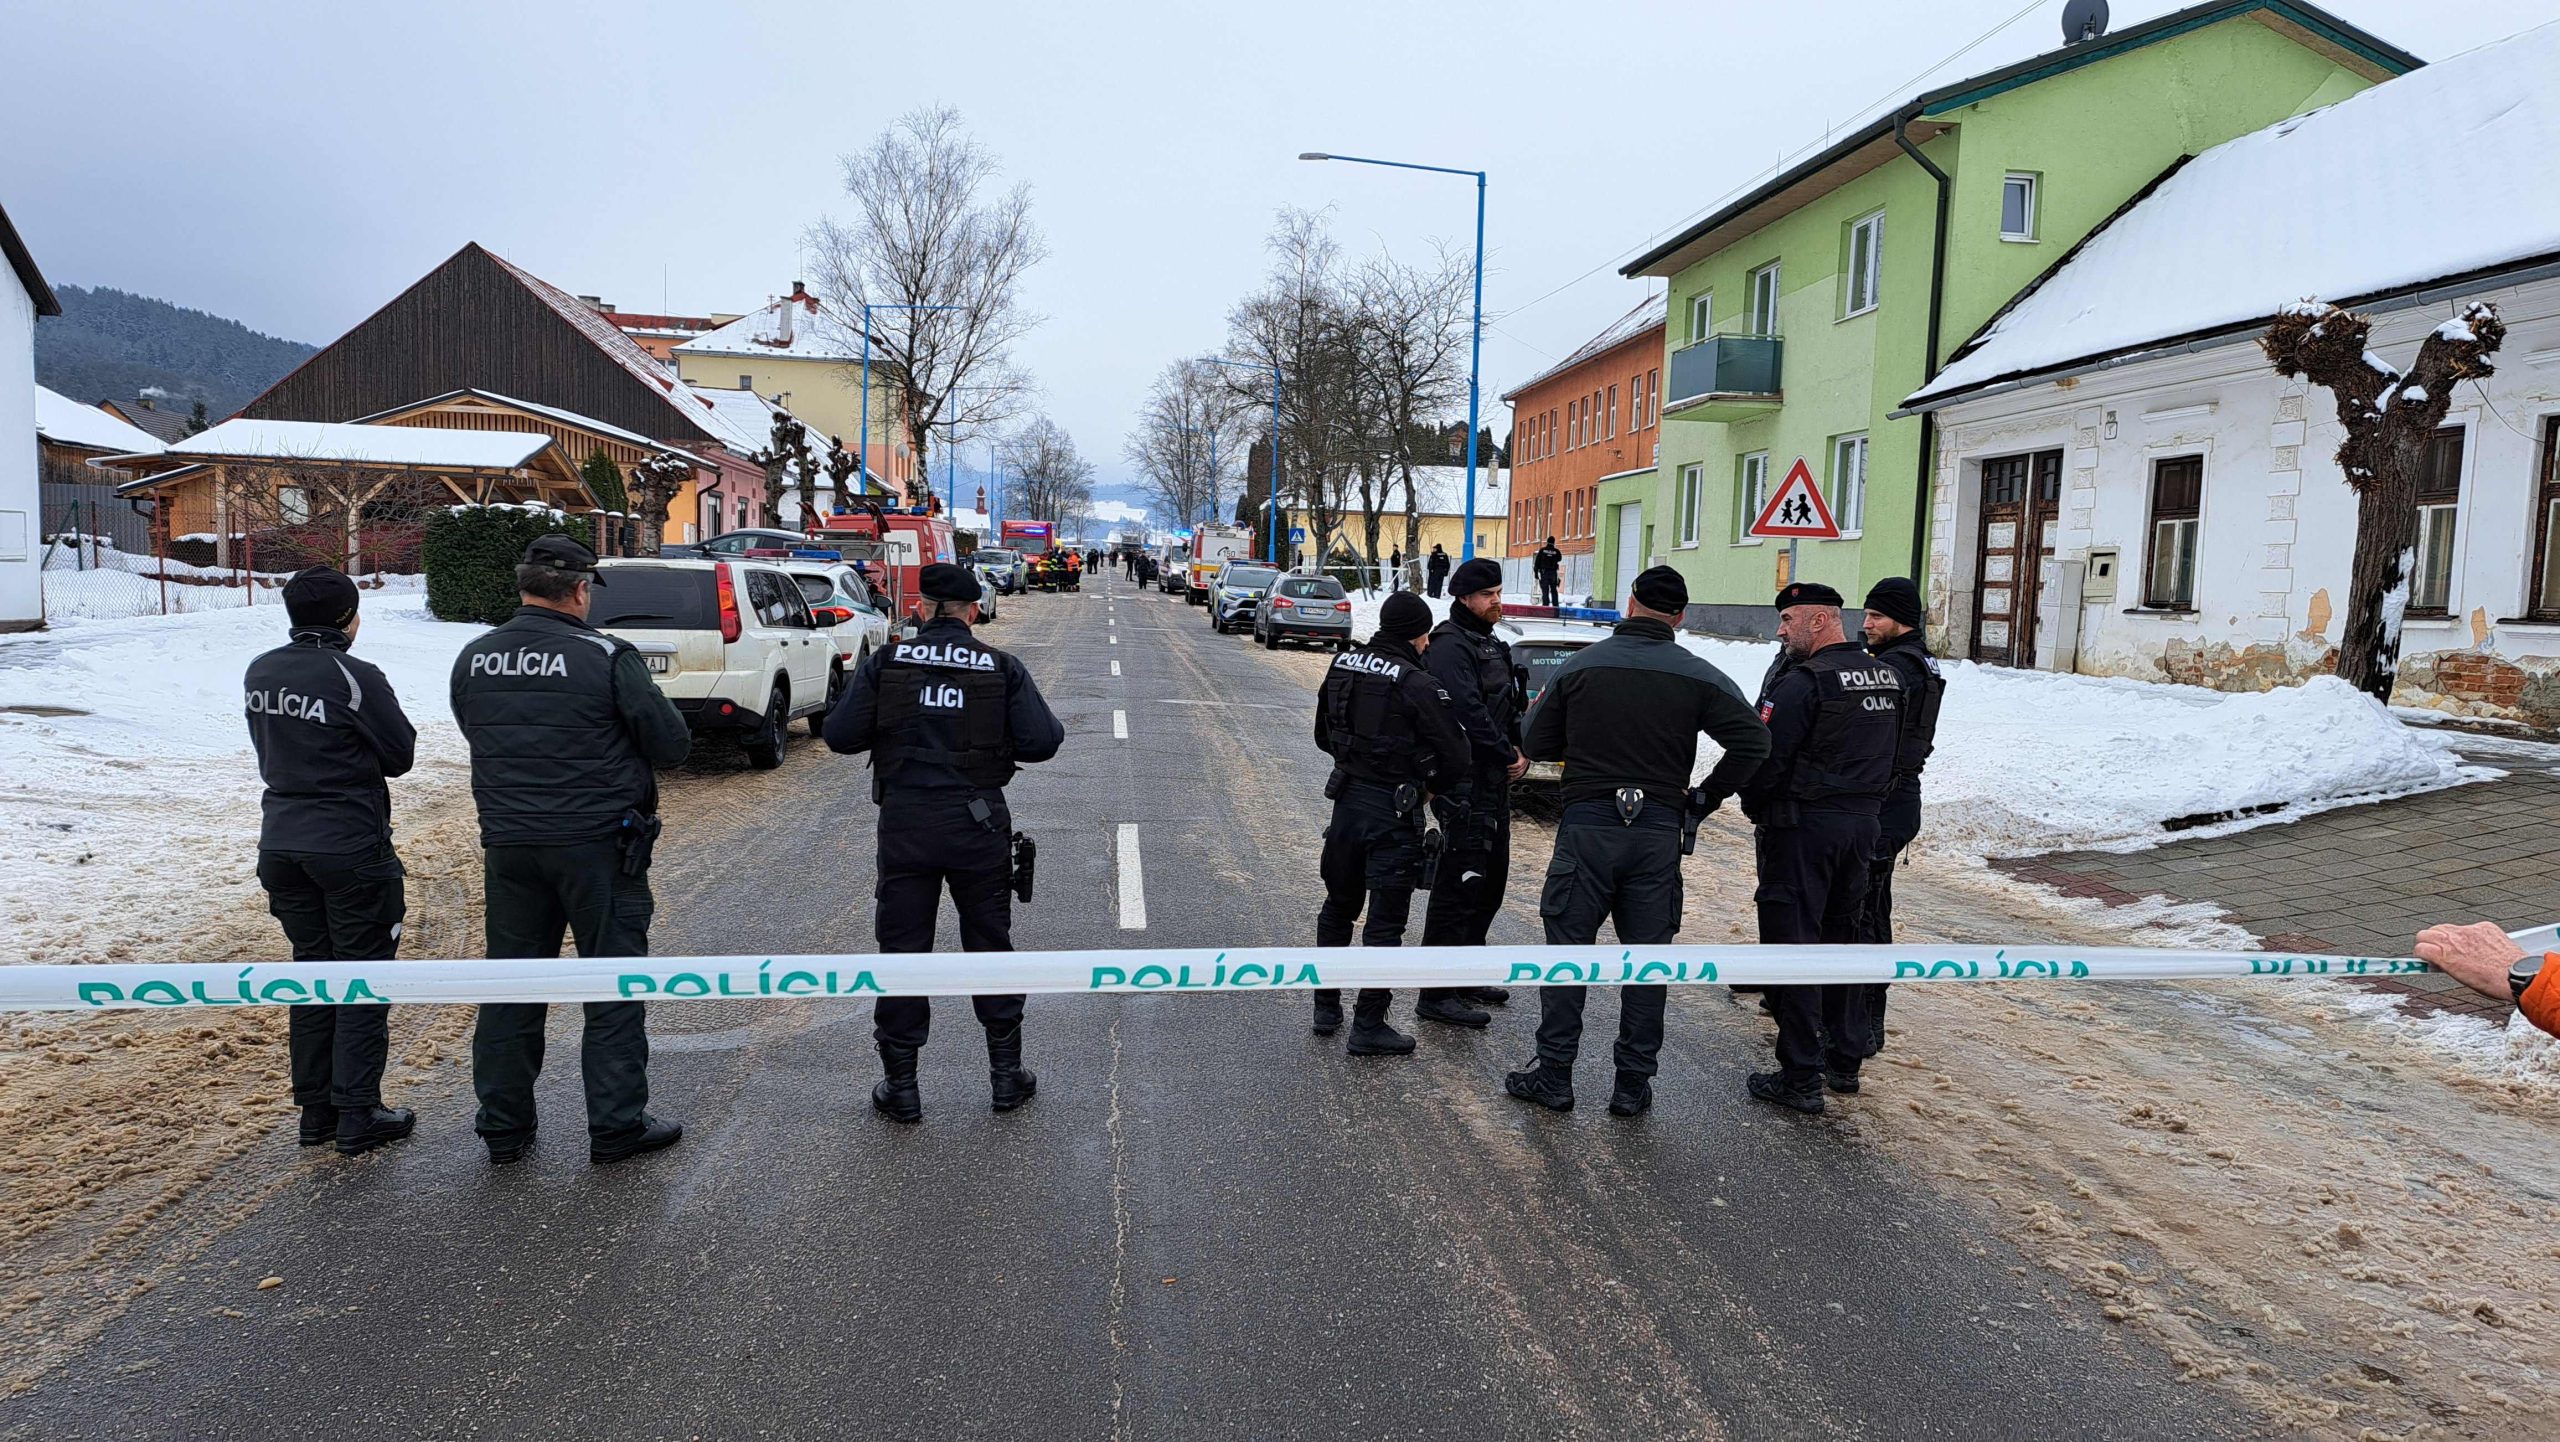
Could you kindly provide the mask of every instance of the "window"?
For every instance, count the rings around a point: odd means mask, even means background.
[[[1619,388],[1613,384],[1608,387],[1605,420],[1604,438],[1614,439],[1616,435],[1619,399]]]
[[[2422,453],[2417,485],[2418,528],[2415,567],[2408,610],[2412,614],[2442,614],[2448,609],[2450,575],[2454,556],[2465,433],[2461,426],[2452,426],[2435,431]]]
[[[2003,179],[2000,237],[2005,240],[2032,241],[2037,239],[2038,177],[2031,173],[2011,173]]]
[[[2560,546],[2560,416],[2545,418],[2537,517],[2540,532],[2536,555],[2535,587],[2529,610],[2537,618],[2560,619],[2560,555],[2555,555],[2555,546]]]
[[[2151,516],[2144,604],[2152,608],[2182,610],[2194,608],[2195,578],[2200,515],[2202,456],[2160,458],[2154,462],[2151,485]]]
[[[1734,518],[1734,540],[1738,543],[1750,540],[1749,529],[1766,503],[1769,480],[1769,455],[1765,450],[1740,457],[1738,482],[1736,488],[1736,514]]]
[[[1658,368],[1647,373],[1647,408],[1650,424],[1658,426],[1659,420],[1659,409],[1660,373]]]
[[[1712,332],[1712,291],[1693,296],[1689,303],[1688,339],[1693,343],[1707,338]]]
[[[1750,309],[1749,320],[1752,334],[1760,336],[1774,336],[1778,334],[1781,281],[1781,265],[1773,262],[1749,274]]]
[[[1862,433],[1835,438],[1833,445],[1832,485],[1829,500],[1836,524],[1844,535],[1856,535],[1863,531],[1863,510],[1867,478],[1869,446],[1868,435]]]
[[[1699,535],[1699,517],[1704,466],[1697,464],[1681,467],[1675,503],[1677,544],[1684,546],[1697,546]]]
[[[752,390],[752,376],[748,374],[743,374],[739,376],[738,389],[743,390]]]
[[[1554,457],[1558,448],[1560,423],[1557,410],[1550,407],[1546,417],[1546,452],[1549,457]]]
[[[1879,211],[1850,226],[1843,317],[1855,316],[1876,308],[1879,302],[1881,266],[1881,250],[1884,215]]]
[[[282,521],[288,525],[306,525],[311,520],[311,507],[309,495],[302,487],[280,487],[277,493],[278,508]]]
[[[1646,425],[1643,386],[1643,375],[1640,371],[1631,376],[1628,384],[1629,410],[1629,432],[1641,431]]]

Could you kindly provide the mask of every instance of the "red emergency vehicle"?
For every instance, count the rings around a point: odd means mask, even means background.
[[[948,513],[928,513],[920,507],[909,510],[882,509],[876,513],[867,510],[825,517],[811,534],[823,544],[841,551],[848,562],[856,562],[883,597],[892,599],[899,615],[911,614],[920,608],[920,574],[924,565],[955,560],[953,530]]]
[[[998,544],[1013,551],[1027,560],[1047,553],[1053,545],[1053,526],[1050,522],[1025,520],[1001,520],[998,525]]]

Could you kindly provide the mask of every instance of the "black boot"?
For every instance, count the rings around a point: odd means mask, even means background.
[[[1845,1094],[1857,1094],[1860,1090],[1860,1068],[1854,1064],[1846,1068],[1826,1068],[1825,1080],[1829,1090],[1834,1093]]]
[[[917,1054],[915,1049],[882,1042],[876,1044],[884,1069],[884,1076],[872,1089],[871,1098],[876,1109],[894,1121],[909,1124],[921,1122],[922,1113],[917,1078]]]
[[[641,1122],[641,1130],[637,1135],[611,1146],[591,1143],[591,1162],[598,1164],[617,1163],[645,1153],[670,1147],[680,1139],[683,1130],[679,1123],[659,1119],[644,1113]]]
[[[1800,1080],[1792,1079],[1782,1072],[1752,1073],[1747,1079],[1747,1091],[1754,1098],[1809,1114],[1821,1114],[1825,1109],[1825,1100],[1819,1080],[1810,1077]]]
[[[1634,1117],[1650,1109],[1653,1099],[1649,1077],[1622,1070],[1616,1073],[1615,1086],[1607,1107],[1611,1115],[1621,1117]]]
[[[1036,1092],[1036,1076],[1021,1065],[1022,1041],[1022,1025],[1018,1020],[1007,1031],[987,1030],[987,1039],[992,1091],[992,1109],[999,1113],[1011,1111],[1029,1101]]]
[[[1491,1007],[1506,1007],[1510,994],[1507,988],[1496,986],[1483,986],[1466,989],[1464,994],[1480,1005]]]
[[[414,1130],[415,1116],[412,1110],[386,1108],[376,1105],[343,1109],[338,1114],[334,1136],[337,1153],[350,1156],[358,1155],[390,1142],[406,1138]]]
[[[483,1137],[492,1165],[509,1165],[519,1161],[532,1149],[537,1131],[529,1125],[524,1131],[503,1137]]]
[[[1528,1069],[1507,1073],[1504,1087],[1510,1096],[1560,1112],[1573,1110],[1574,1100],[1570,1068],[1550,1067],[1545,1061],[1539,1061]]]
[[[337,1135],[338,1109],[331,1104],[300,1107],[299,1145],[307,1147],[328,1145]]]
[[[1416,1018],[1453,1026],[1469,1028],[1483,1028],[1489,1025],[1491,1018],[1488,1012],[1469,1006],[1466,1001],[1467,992],[1461,989],[1435,989],[1424,993],[1416,1008]]]
[[[1314,992],[1313,1033],[1319,1036],[1331,1036],[1341,1027],[1343,1016],[1339,990],[1319,989]]]
[[[1408,1054],[1416,1050],[1413,1038],[1397,1031],[1387,1023],[1386,1016],[1392,993],[1386,989],[1364,988],[1358,993],[1346,1046],[1347,1054],[1354,1056],[1399,1055]]]

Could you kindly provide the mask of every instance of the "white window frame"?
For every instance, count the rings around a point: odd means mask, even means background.
[[[1699,545],[1699,515],[1702,503],[1704,463],[1692,463],[1681,467],[1675,501],[1676,544],[1683,549],[1693,549]]]
[[[1615,383],[1607,387],[1607,403],[1605,413],[1603,439],[1615,439],[1617,434],[1619,388]]]
[[[1835,437],[1832,444],[1832,487],[1828,500],[1843,539],[1862,535],[1871,450],[1869,434],[1862,432]]]
[[[1999,235],[2001,240],[2022,243],[2033,243],[2039,239],[2040,174],[2031,172],[2011,172],[2003,176],[1999,222]],[[2013,231],[2009,226],[2007,197],[2016,187],[2025,190],[2024,230]]]
[[[1736,492],[1737,508],[1733,529],[1735,545],[1761,545],[1765,538],[1748,534],[1748,530],[1767,501],[1770,453],[1764,450],[1746,454],[1739,458]]]
[[[1756,336],[1779,336],[1779,314],[1783,290],[1782,261],[1773,261],[1750,272],[1748,283],[1750,333]]]
[[[1712,333],[1713,292],[1709,290],[1692,297],[1689,304],[1689,342],[1693,344],[1708,338]]]
[[[1880,301],[1881,258],[1884,212],[1880,210],[1849,224],[1842,320],[1875,311]]]

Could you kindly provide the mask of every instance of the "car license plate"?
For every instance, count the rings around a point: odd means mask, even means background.
[[[670,671],[670,658],[660,654],[644,654],[644,662],[647,670],[652,673],[664,674]]]

